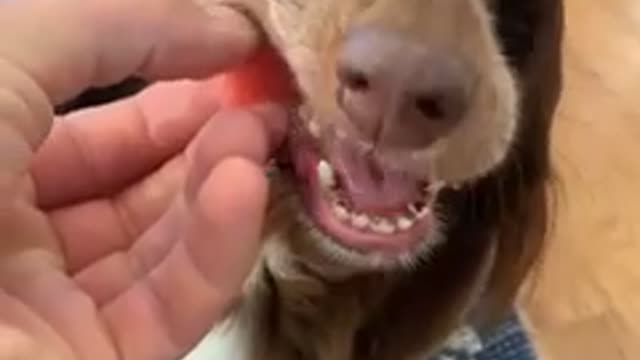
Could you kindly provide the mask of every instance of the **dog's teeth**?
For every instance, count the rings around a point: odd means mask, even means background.
[[[419,219],[425,218],[426,216],[430,214],[430,209],[428,205],[424,203],[418,202],[408,205],[408,209],[413,216]]]
[[[317,168],[317,172],[319,181],[322,187],[326,189],[332,189],[336,184],[335,174],[330,164],[327,161],[323,160],[318,163]]]
[[[319,124],[314,120],[313,119],[309,121],[308,126],[309,131],[312,136],[316,138],[319,138],[321,133]]]
[[[371,223],[371,230],[378,233],[382,234],[387,235],[393,234],[396,230],[394,224],[390,221],[386,219],[379,219]]]
[[[422,219],[429,215],[430,213],[431,212],[429,207],[428,206],[424,206],[416,215],[416,216],[418,219]]]
[[[413,226],[414,222],[414,221],[404,216],[399,218],[396,221],[396,226],[401,230],[405,231],[409,229]]]
[[[348,210],[342,205],[338,204],[334,204],[332,208],[333,211],[337,218],[344,221],[350,219],[350,215]]]
[[[367,215],[361,214],[354,214],[351,218],[351,222],[353,226],[360,229],[364,229],[365,228],[371,224],[371,220]]]
[[[434,194],[439,192],[441,190],[446,186],[446,183],[443,181],[437,181],[433,183],[432,183],[428,186],[427,191]]]
[[[463,186],[459,183],[455,183],[451,185],[451,187],[452,189],[457,191],[461,189],[462,187]]]

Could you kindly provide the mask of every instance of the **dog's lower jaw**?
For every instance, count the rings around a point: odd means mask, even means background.
[[[290,257],[304,266],[328,279],[341,280],[350,276],[369,273],[388,272],[404,272],[413,270],[415,267],[428,260],[433,251],[444,242],[445,226],[441,214],[434,214],[432,222],[423,234],[419,234],[413,246],[396,253],[372,250],[368,251],[349,248],[322,230],[305,206],[303,197],[295,179],[286,171],[271,171],[272,180],[270,208],[268,214],[264,236],[268,243],[280,243],[282,248],[286,248],[286,253],[280,257]],[[282,249],[279,254],[285,253]]]
[[[392,255],[379,252],[362,252],[344,247],[337,241],[319,230],[310,218],[303,213],[298,216],[298,221],[304,228],[308,229],[309,235],[303,240],[308,243],[310,255],[305,258],[309,267],[319,273],[332,278],[341,278],[364,273],[377,272],[399,272],[410,271],[423,262],[428,261],[429,256],[436,247],[441,244],[442,240],[438,231],[431,231],[417,241],[416,245],[402,252]]]
[[[394,312],[393,308],[383,309],[388,298],[392,295],[399,283],[412,276],[414,269],[400,266],[396,263],[393,271],[366,260],[366,255],[362,255],[362,264],[351,258],[331,256],[308,230],[292,219],[292,215],[301,213],[299,199],[287,179],[279,178],[282,174],[273,174],[276,185],[273,189],[262,254],[252,274],[245,284],[243,302],[225,323],[217,326],[185,360],[210,360],[220,358],[240,360],[276,359],[283,360],[409,360],[413,357],[394,357],[396,350],[376,349],[375,336],[363,345],[358,338],[376,312]],[[462,294],[458,294],[449,309],[425,309],[425,314],[441,311],[451,317],[439,331],[424,336],[425,347],[420,353],[430,353],[437,350],[455,328],[464,321],[467,314],[480,297],[493,261],[488,255],[465,275],[469,279],[460,283]],[[425,248],[433,249],[433,244],[427,241]],[[429,269],[429,261],[420,265]],[[331,239],[324,240],[333,243]]]

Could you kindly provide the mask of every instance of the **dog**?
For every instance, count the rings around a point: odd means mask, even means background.
[[[552,217],[553,171],[550,153],[551,124],[562,89],[561,50],[564,21],[563,3],[559,0],[217,0],[248,14],[261,28],[288,67],[299,92],[286,149],[277,157],[265,247],[238,308],[188,355],[185,359],[371,360],[426,359],[435,356],[453,333],[467,324],[488,328],[512,305],[530,273],[541,258]]]
[[[453,333],[465,326],[490,327],[510,308],[532,270],[541,259],[551,223],[554,179],[550,151],[550,133],[562,86],[561,57],[564,15],[562,0],[198,0],[228,5],[248,15],[262,30],[292,75],[298,95],[291,112],[292,127],[285,146],[274,160],[271,199],[263,251],[247,284],[240,304],[183,360],[397,360],[428,359],[436,355]]]

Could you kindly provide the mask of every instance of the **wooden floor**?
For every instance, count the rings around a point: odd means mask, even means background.
[[[534,294],[524,304],[530,326],[536,334],[536,340],[546,360],[640,360],[640,0],[566,0],[567,23],[565,71],[566,87],[556,124],[555,135],[556,166],[563,182],[563,197],[556,232]]]

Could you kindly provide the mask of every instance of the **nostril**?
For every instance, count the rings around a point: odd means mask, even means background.
[[[363,92],[369,90],[370,86],[370,82],[368,76],[363,72],[348,66],[340,66],[338,69],[338,78],[342,86],[347,89],[353,91],[359,92]]]
[[[463,89],[458,86],[449,86],[442,87],[442,89],[419,93],[414,95],[412,105],[419,116],[425,120],[430,121],[435,123],[448,124],[447,126],[452,126],[462,119],[469,106],[469,100],[468,96]]]
[[[359,26],[348,31],[337,53],[332,84],[334,88],[336,104],[344,115],[346,121],[370,140],[392,146],[405,147],[428,146],[461,123],[470,109],[475,79],[474,71],[462,55],[444,49],[407,38],[404,34],[372,26]]]
[[[425,95],[417,97],[415,104],[417,108],[421,115],[428,119],[437,121],[444,120],[447,116],[445,107],[442,100],[438,96],[432,95]]]

